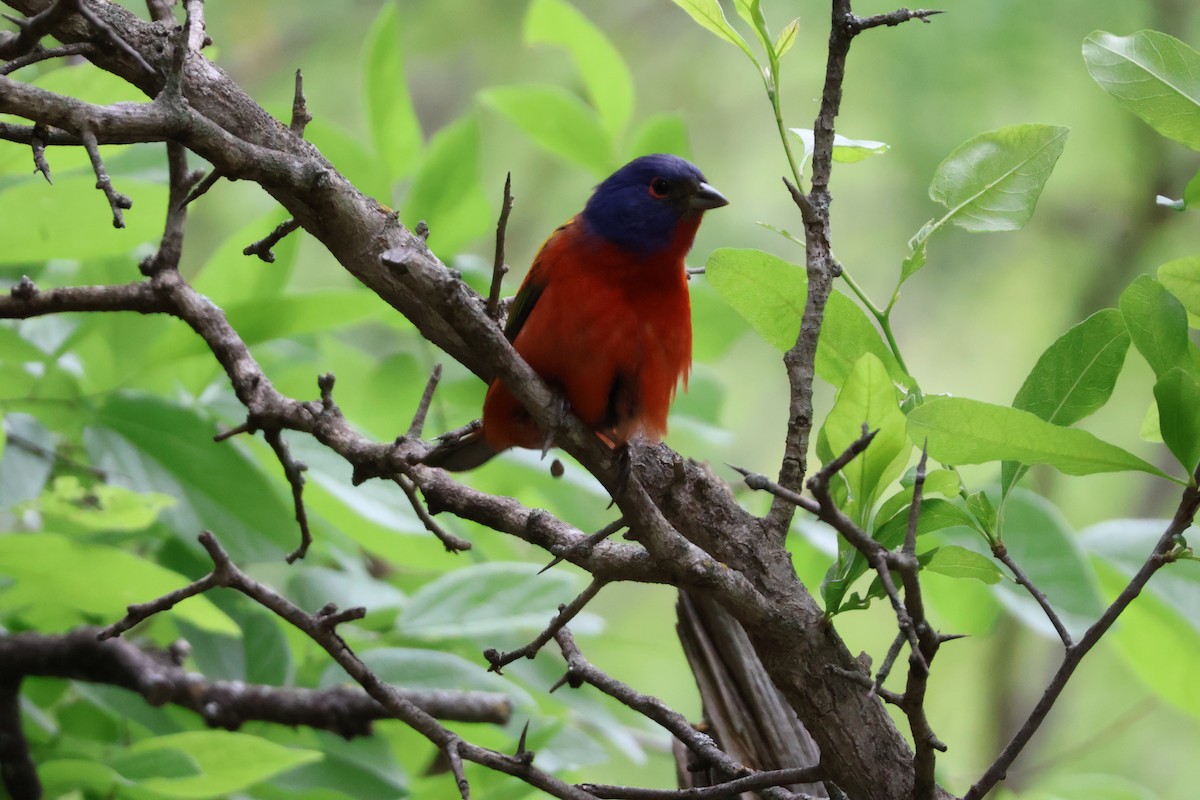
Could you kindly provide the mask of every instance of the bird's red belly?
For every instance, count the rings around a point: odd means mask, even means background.
[[[614,443],[622,443],[640,431],[656,439],[666,432],[668,408],[679,379],[686,378],[691,356],[690,309],[685,278],[665,282],[660,286],[637,285],[635,292],[606,276],[606,281],[551,282],[513,344],[519,353],[556,391],[562,392],[575,416]],[[484,408],[484,433],[489,444],[498,450],[512,446],[540,448],[546,438],[512,394],[497,380],[489,389]]]

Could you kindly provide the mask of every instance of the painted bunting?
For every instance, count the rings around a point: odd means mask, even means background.
[[[556,390],[573,413],[612,446],[622,445],[639,432],[655,440],[666,432],[668,408],[680,379],[686,384],[691,361],[692,334],[685,262],[704,212],[728,203],[695,166],[677,156],[659,154],[639,157],[621,168],[597,186],[582,212],[560,227],[544,242],[510,308],[505,333],[523,359]],[[508,388],[497,378],[487,389],[481,426],[465,436],[441,442],[423,460],[426,464],[456,471],[472,469],[509,447],[547,449],[551,442]]]

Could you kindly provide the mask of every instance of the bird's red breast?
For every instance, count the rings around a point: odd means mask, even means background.
[[[520,292],[537,292],[536,303],[522,322],[513,342],[516,350],[552,387],[563,393],[574,415],[614,444],[623,443],[639,431],[656,440],[666,432],[668,409],[679,381],[686,381],[691,361],[692,340],[688,289],[684,258],[699,223],[699,215],[681,222],[670,246],[645,256],[632,253],[591,232],[578,216],[562,227],[543,245]],[[522,406],[501,382],[493,381],[484,404],[483,427],[485,439],[497,451],[512,447],[541,448],[544,437]]]

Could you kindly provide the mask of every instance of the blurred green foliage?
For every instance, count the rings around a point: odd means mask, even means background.
[[[855,519],[886,543],[903,538],[915,451],[928,435],[931,457],[965,469],[931,472],[919,523],[931,615],[943,630],[974,634],[942,650],[930,689],[931,721],[952,750],[939,761],[943,785],[962,791],[1010,735],[1056,660],[1057,639],[1035,603],[985,557],[997,536],[1079,633],[1138,567],[1177,501],[1178,486],[1128,469],[1185,479],[1200,459],[1200,381],[1189,329],[1200,315],[1196,218],[1200,91],[1195,83],[1200,17],[1188,2],[1099,0],[1086,5],[1008,0],[957,6],[932,21],[865,33],[851,52],[832,188],[836,253],[853,280],[832,294],[818,358],[819,459],[841,451],[866,421],[882,433],[837,489]],[[207,9],[215,60],[262,103],[286,119],[294,68],[304,69],[313,143],[363,191],[431,228],[430,247],[479,289],[486,285],[503,174],[512,171],[517,202],[507,240],[517,279],[547,233],[580,208],[591,184],[634,155],[665,150],[694,159],[734,204],[706,221],[691,259],[708,273],[692,282],[697,355],[689,393],[676,402],[669,443],[689,456],[773,473],[781,453],[787,393],[778,354],[795,340],[806,282],[796,211],[777,177],[803,178],[825,63],[825,4],[707,0],[531,3],[339,2],[300,4],[275,1]],[[348,466],[314,443],[292,436],[292,451],[310,467],[306,496],[317,544],[304,564],[282,563],[296,536],[287,488],[271,450],[257,438],[212,443],[212,434],[242,422],[242,410],[201,341],[172,319],[89,315],[0,324],[0,625],[52,631],[114,619],[126,603],[147,599],[207,571],[195,534],[210,527],[240,564],[305,607],[366,605],[369,616],[341,632],[383,678],[403,686],[504,691],[517,709],[509,727],[455,726],[474,741],[511,751],[526,718],[539,765],[571,779],[673,784],[667,740],[638,717],[584,692],[544,693],[562,670],[553,654],[486,674],[480,650],[523,645],[583,583],[568,565],[535,577],[546,554],[458,520],[443,521],[476,546],[455,558],[428,535],[394,486],[351,486]],[[397,724],[361,741],[253,724],[238,734],[206,730],[194,716],[103,687],[30,680],[24,718],[50,797],[456,797],[446,775],[426,775],[434,748]],[[358,427],[383,440],[405,429],[437,352],[301,233],[282,241],[268,266],[240,254],[283,216],[254,185],[221,183],[192,209],[184,270],[224,310],[281,392],[311,398],[318,373],[335,372],[339,405]],[[1011,770],[1006,790],[1027,798],[1191,798],[1200,775],[1200,701],[1193,675],[1200,652],[1200,565],[1186,560],[1165,569],[1093,656],[1032,750]],[[166,193],[161,146],[107,147],[109,174],[136,201],[124,231],[113,231],[83,153],[52,149],[53,188],[30,174],[26,149],[0,145],[0,282],[31,275],[41,287],[129,281],[158,236]],[[156,618],[137,634],[160,645],[182,635],[193,645],[191,666],[214,678],[317,687],[347,681],[312,645],[243,598],[213,593]],[[643,586],[605,592],[575,626],[589,655],[615,675],[695,716],[698,705],[674,640],[671,592]],[[860,556],[802,519],[793,543],[797,572],[824,600],[836,623],[852,648],[881,655],[895,627]],[[588,530],[607,523],[604,492],[576,466],[556,481],[533,454],[511,452],[468,478],[479,489],[518,496]],[[97,103],[136,99],[129,87],[84,65],[45,64],[19,75]],[[451,363],[427,425],[435,433],[477,415],[484,387]],[[524,784],[469,766],[473,790],[488,798],[527,796]]]

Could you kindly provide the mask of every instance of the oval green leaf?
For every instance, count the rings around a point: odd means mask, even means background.
[[[1048,464],[1067,474],[1080,475],[1119,471],[1140,471],[1175,480],[1145,460],[1084,430],[1053,425],[1028,412],[969,399],[944,397],[931,400],[909,413],[908,432],[914,442],[928,441],[928,455],[947,465],[978,464],[994,461],[1012,460],[1028,464]]]
[[[1006,127],[976,136],[958,147],[938,166],[929,190],[930,196],[951,210],[934,228],[949,221],[966,230],[976,232],[1017,230],[1024,226],[1031,217],[1041,192],[1065,146],[1069,131],[1065,127],[1040,124],[1026,124]]]
[[[1160,266],[1157,271],[1158,280],[1167,290],[1179,300],[1190,314],[1200,317],[1200,257],[1193,256],[1173,260]]]
[[[1190,362],[1187,318],[1185,307],[1161,284],[1146,274],[1132,281],[1119,298],[1119,308],[1134,344],[1159,378],[1174,367],[1186,367]]]
[[[1168,371],[1159,379],[1154,388],[1154,394],[1158,410],[1159,430],[1164,441],[1189,475],[1195,471],[1200,458],[1200,380],[1193,371],[1177,367]]]
[[[850,503],[845,511],[864,528],[879,492],[904,472],[912,446],[905,434],[905,417],[899,408],[897,391],[883,363],[869,352],[860,358],[838,393],[834,406],[826,418],[823,428],[828,444],[834,454],[840,454],[862,435],[863,426],[878,432],[865,451],[847,465],[841,472],[850,489]]]
[[[1014,398],[1013,407],[1033,414],[1056,425],[1071,425],[1099,410],[1110,398],[1124,363],[1130,342],[1130,336],[1121,314],[1115,309],[1104,309],[1073,327],[1057,340],[1041,355]],[[1004,462],[1002,487],[1005,494],[1020,478],[1024,471],[1016,462]]]
[[[1124,37],[1101,31],[1092,32],[1084,41],[1083,56],[1088,70],[1095,81],[1124,107],[1139,117],[1162,135],[1180,142],[1196,150],[1200,150],[1200,53],[1172,36],[1156,31],[1144,30]]]
[[[4,563],[4,574],[15,582],[0,592],[0,607],[15,613],[37,627],[59,630],[81,623],[110,622],[121,618],[130,604],[144,602],[189,584],[187,578],[138,556],[113,547],[85,542],[55,533],[41,532],[36,534],[11,534],[0,537],[0,563]],[[197,596],[176,606],[171,613],[207,631],[240,637],[240,628],[205,597]]]
[[[705,274],[710,283],[722,296],[769,344],[784,353],[796,344],[807,299],[807,276],[804,268],[761,250],[724,248],[713,251],[707,263]],[[833,291],[828,299],[815,364],[817,375],[836,387],[842,385],[861,356],[869,352],[881,361],[894,381],[907,385],[912,381],[901,368],[877,329],[858,305],[841,293]]]
[[[200,772],[190,775],[148,777],[139,781],[139,786],[163,796],[184,800],[208,798],[238,792],[301,765],[321,760],[324,756],[319,751],[288,748],[256,736],[226,731],[191,731],[142,740],[130,746],[126,752],[131,755],[156,753],[165,756],[164,751],[176,751],[188,756]]]

